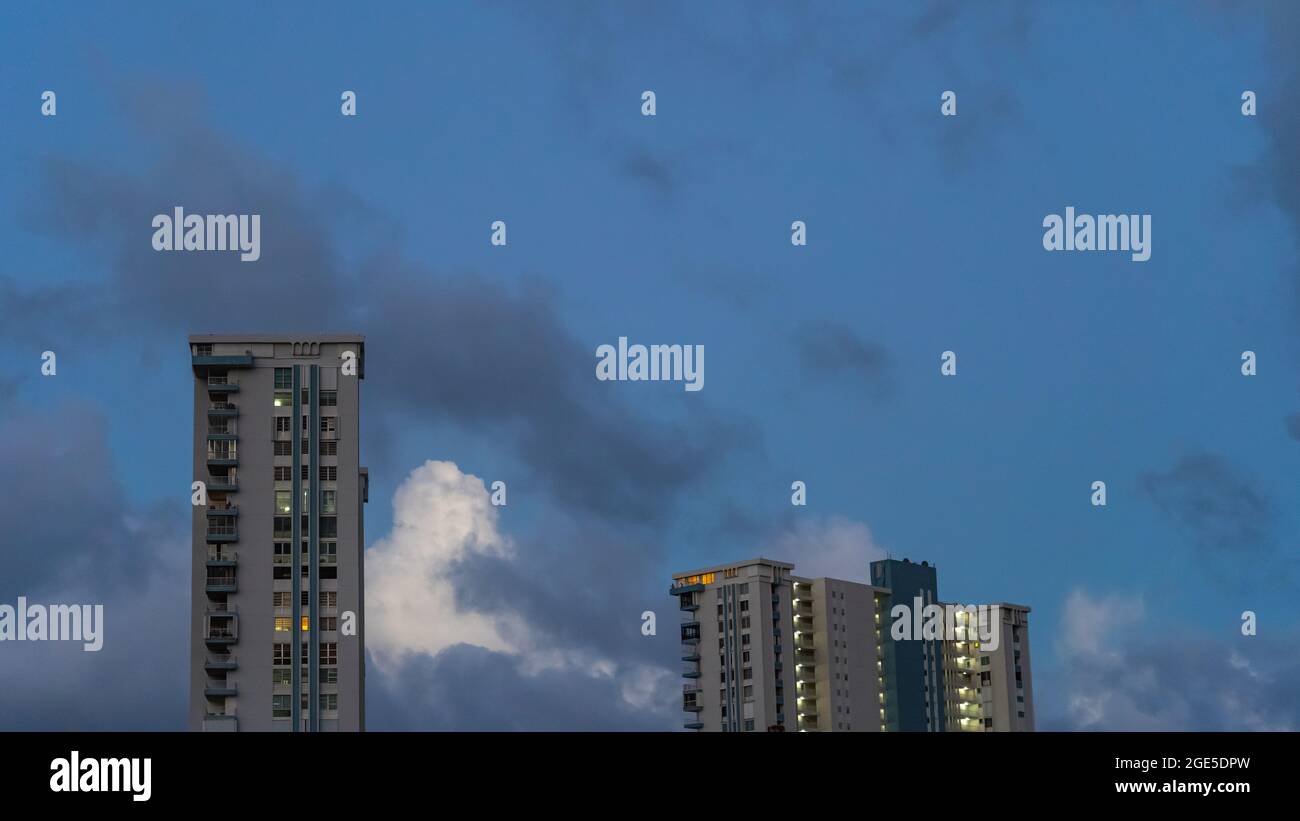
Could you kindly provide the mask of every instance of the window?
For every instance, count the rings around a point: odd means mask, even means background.
[[[277,490],[275,493],[275,512],[278,514],[292,514],[292,492],[287,490]]]
[[[292,456],[292,443],[288,441],[276,441],[273,443],[274,451],[274,455],[280,457]]]
[[[273,666],[287,666],[291,664],[291,656],[290,645],[287,643],[275,643],[273,646]]]
[[[195,356],[204,357],[211,357],[213,348],[212,344],[195,344]]]
[[[273,592],[273,607],[278,608],[283,608],[291,607],[292,603],[292,596],[290,592]],[[287,545],[285,545],[286,549],[287,551]]]
[[[292,481],[292,470],[291,466],[276,466],[274,469],[274,477],[275,481]]]
[[[320,631],[337,631],[337,617],[333,616],[320,617]]]
[[[292,518],[288,516],[276,516],[274,519],[274,535],[278,538],[285,538],[291,535]]]
[[[322,490],[321,511],[324,514],[333,514],[337,513],[336,504],[336,500],[337,490]]]
[[[310,477],[310,469],[309,465],[303,464],[301,467],[301,480],[305,482],[309,481]]]
[[[324,440],[320,442],[320,454],[323,456],[337,456],[337,448],[338,442],[334,439]]]
[[[291,550],[289,542],[275,542],[273,545],[273,565],[286,565],[291,564],[292,560],[291,555]],[[290,606],[290,602],[287,601],[283,606]]]
[[[325,516],[320,519],[320,531],[319,536],[322,538],[333,538],[337,537],[338,528],[337,526],[338,522],[337,517],[331,516]]]
[[[291,391],[276,391],[273,396],[273,407],[291,407],[292,403],[292,395]]]
[[[320,477],[321,481],[337,481],[337,466],[320,466]]]
[[[337,665],[337,643],[333,642],[323,643],[320,644],[320,664],[323,666],[330,666]]]
[[[320,417],[320,432],[323,434],[328,434],[333,435],[337,433],[337,417],[329,416],[329,417]]]
[[[747,647],[750,643],[750,634],[744,633],[742,636],[742,645]]]
[[[275,368],[274,373],[274,387],[278,390],[292,390],[292,368],[284,367],[286,368]]]
[[[319,598],[320,606],[326,608],[332,608],[337,607],[337,591],[321,591]]]
[[[337,711],[337,693],[319,693],[320,710],[325,711]]]
[[[291,683],[291,670],[286,668],[279,668],[277,669],[273,669],[273,685],[287,685]]]
[[[746,719],[744,725],[745,731],[753,731],[755,727],[755,721],[752,719]]]
[[[291,718],[291,696],[282,694],[272,696],[272,710],[273,718]]]
[[[274,621],[274,628],[276,632],[288,632],[291,630],[292,622],[291,618],[287,617],[276,617]]]
[[[287,433],[291,431],[291,418],[286,416],[275,417],[275,433]]]
[[[323,390],[320,392],[319,403],[322,407],[333,406],[337,406],[337,390]]]
[[[336,542],[321,542],[319,552],[319,560],[322,565],[333,565],[337,563],[337,546]]]
[[[748,699],[753,699],[753,685],[745,685],[743,689],[743,698]]]
[[[752,667],[747,667],[743,668],[743,672],[742,676],[743,680],[752,680],[753,676]]]
[[[742,617],[741,624],[741,628],[747,629],[751,626],[750,621],[750,617],[746,615],[746,616]]]
[[[742,600],[740,603],[740,611],[745,612],[749,610],[749,600]]]
[[[320,670],[320,680],[322,684],[337,684],[338,678],[338,672],[337,668],[326,668]]]

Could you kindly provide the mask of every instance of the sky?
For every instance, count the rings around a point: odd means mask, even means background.
[[[369,729],[670,730],[682,728],[672,573],[762,555],[796,563],[796,572],[865,581],[869,561],[886,556],[936,563],[943,600],[1028,604],[1039,729],[1298,730],[1300,378],[1300,69],[1297,7],[1283,2],[889,3],[387,3],[361,12],[349,3],[227,3],[218,14],[164,4],[6,6],[0,39],[0,598],[105,603],[107,639],[99,654],[60,644],[0,644],[0,729],[183,729],[187,699],[191,333],[354,331],[367,335],[361,455],[372,476],[366,526]],[[260,213],[262,257],[153,251],[151,218],[181,203],[192,213]],[[1042,219],[1072,206],[1080,213],[1152,215],[1152,255],[1046,252]],[[595,349],[618,341],[705,346],[706,385],[597,381]],[[484,485],[506,481],[508,505],[487,505]],[[355,91],[358,116],[341,116],[340,94]],[[792,481],[807,483],[807,506],[790,505]],[[57,115],[40,116],[44,90],[57,92]],[[957,93],[957,116],[940,114],[941,93]],[[494,220],[507,222],[507,245],[489,242]],[[939,373],[944,350],[958,355],[956,376]],[[1256,92],[1257,115],[1242,116],[1242,91]],[[807,245],[791,244],[792,221],[807,224]],[[57,375],[40,373],[45,350],[57,352]],[[1256,352],[1257,374],[1242,375],[1242,351]],[[641,634],[645,610],[658,614],[657,635]],[[1107,505],[1092,505],[1094,481],[1107,483]],[[645,90],[656,93],[656,116],[641,115]],[[1257,634],[1242,635],[1242,612],[1256,614]]]

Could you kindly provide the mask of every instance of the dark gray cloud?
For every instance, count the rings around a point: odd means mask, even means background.
[[[594,378],[594,347],[583,346],[565,324],[552,294],[538,284],[508,287],[486,277],[444,275],[397,255],[342,247],[337,236],[391,236],[399,233],[394,223],[339,189],[305,191],[294,175],[187,119],[168,128],[162,124],[147,138],[158,141],[158,165],[140,174],[122,174],[88,161],[48,158],[32,205],[31,228],[80,243],[83,250],[110,258],[109,280],[101,287],[19,287],[0,280],[0,310],[11,318],[0,334],[28,344],[58,321],[62,339],[89,338],[176,348],[185,333],[319,330],[324,317],[337,330],[360,330],[368,334],[368,392],[389,410],[403,409],[426,419],[441,419],[513,443],[521,460],[565,506],[631,522],[664,521],[671,513],[673,496],[755,435],[750,427],[721,419],[697,402],[686,406],[682,424],[661,423]],[[259,213],[262,221],[262,259],[254,264],[240,262],[235,254],[171,254],[151,249],[151,217],[179,205],[194,213]],[[354,266],[346,261],[353,250],[365,260]]]
[[[1077,589],[1066,600],[1057,645],[1070,664],[1045,676],[1035,675],[1039,730],[1158,731],[1248,731],[1300,729],[1300,702],[1295,697],[1295,677],[1300,674],[1300,656],[1289,649],[1299,637],[1293,634],[1279,634],[1270,625],[1269,614],[1260,614],[1257,636],[1240,636],[1240,622],[1234,614],[1227,614],[1227,633],[1200,635],[1171,643],[1167,625],[1154,624],[1146,617],[1141,599],[1120,595],[1096,597]]]
[[[187,701],[190,554],[187,499],[141,509],[125,501],[107,445],[107,426],[101,412],[83,404],[67,404],[52,408],[12,407],[0,432],[0,509],[0,601],[15,607],[19,595],[36,604],[103,604],[103,648],[91,653],[75,642],[0,642],[0,728],[7,730],[181,730]]]
[[[412,656],[393,677],[368,679],[368,729],[427,731],[477,730],[484,731],[535,731],[672,730],[674,718],[681,716],[676,677],[667,688],[662,680],[646,680],[644,704],[627,703],[626,688],[636,686],[618,678],[577,675],[544,670],[535,672],[524,671],[518,658],[469,645],[456,645],[434,657]]]
[[[1294,413],[1289,415],[1283,420],[1287,431],[1290,436],[1300,442],[1300,413]]]
[[[99,596],[107,595],[148,574],[153,556],[148,546],[156,540],[161,523],[157,515],[140,513],[137,532],[126,529],[128,511],[114,465],[107,449],[108,427],[101,413],[86,404],[70,403],[38,410],[17,405],[8,410],[0,438],[0,519],[5,537],[0,541],[0,596],[9,601],[16,595],[86,589],[85,580],[92,578]]]
[[[796,343],[801,367],[805,375],[813,378],[830,379],[855,391],[862,391],[875,398],[883,398],[893,390],[893,377],[891,371],[891,359],[887,350],[878,344],[865,340],[851,329],[841,325],[826,323],[810,324],[800,326],[796,334]]]
[[[1198,548],[1207,553],[1245,558],[1262,554],[1272,549],[1275,507],[1263,489],[1251,478],[1237,471],[1221,457],[1210,453],[1196,452],[1185,455],[1168,471],[1142,473],[1138,480],[1139,489],[1174,523],[1189,534]]]
[[[627,152],[623,161],[622,171],[633,179],[645,183],[662,197],[671,197],[675,192],[677,184],[674,173],[667,162],[645,147],[638,147]]]
[[[669,583],[661,574],[662,551],[652,541],[587,520],[578,523],[553,516],[535,526],[534,535],[522,537],[516,555],[510,559],[481,555],[460,562],[452,574],[459,609],[489,614],[504,613],[519,615],[530,632],[519,640],[530,642],[532,652],[579,651],[625,663],[677,668],[680,645],[676,632],[679,614],[667,590]],[[640,615],[648,610],[656,613],[658,635],[651,637],[641,635]]]

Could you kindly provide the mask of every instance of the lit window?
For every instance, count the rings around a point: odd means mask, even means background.
[[[275,632],[286,632],[290,631],[292,622],[290,617],[275,617]]]

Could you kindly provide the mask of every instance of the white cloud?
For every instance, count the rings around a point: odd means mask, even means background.
[[[876,544],[870,530],[866,524],[840,516],[802,519],[792,528],[779,535],[764,548],[764,553],[780,560],[794,562],[797,575],[808,577],[832,577],[847,580],[867,581],[870,561],[886,558],[885,551]]]
[[[392,670],[406,653],[418,653],[434,656],[444,649],[462,642],[501,652],[516,653],[521,649],[511,640],[527,634],[517,625],[501,625],[500,619],[512,620],[509,613],[496,618],[457,608],[449,571],[454,563],[473,555],[512,556],[514,547],[498,526],[498,509],[491,505],[483,480],[461,472],[454,463],[429,460],[409,474],[394,496],[394,523],[392,531],[369,548],[366,557],[366,636],[368,649],[380,669]]]
[[[639,664],[626,665],[583,646],[556,646],[555,636],[540,636],[515,610],[488,611],[458,607],[452,580],[454,563],[476,555],[514,559],[514,543],[499,527],[499,509],[492,505],[482,479],[462,472],[453,462],[427,461],[408,476],[394,496],[394,529],[368,549],[366,557],[366,646],[381,674],[399,675],[404,658],[419,655],[432,657],[457,644],[473,645],[514,657],[519,673],[529,677],[559,672],[616,682],[622,700],[632,709],[665,708],[663,694],[672,692],[676,674],[667,669]]]

